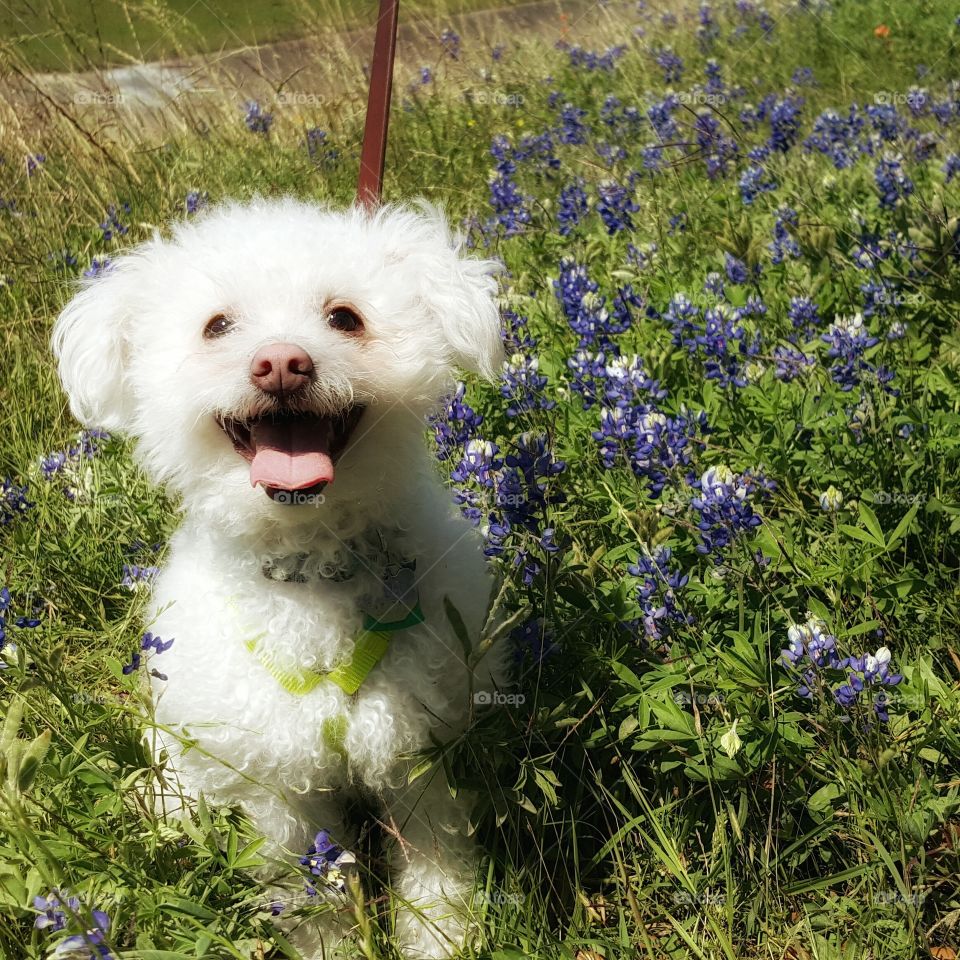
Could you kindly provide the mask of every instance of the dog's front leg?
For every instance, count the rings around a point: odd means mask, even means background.
[[[320,791],[310,794],[282,798],[276,793],[264,790],[244,797],[241,806],[256,828],[269,841],[262,849],[265,862],[257,872],[266,889],[264,900],[279,911],[276,923],[306,960],[344,960],[355,955],[354,937],[355,916],[345,877],[341,890],[325,881],[322,872],[312,872],[309,856],[318,831],[325,830],[329,842],[347,848],[353,845],[356,833],[345,825],[340,799],[336,791]],[[301,875],[290,875],[291,861],[307,855],[308,860]],[[316,908],[325,904],[327,908],[304,917],[297,912],[300,907]],[[319,868],[328,855],[321,850],[313,860]]]
[[[388,831],[391,835],[391,884],[398,900],[396,935],[405,958],[449,958],[458,955],[465,942],[476,935],[473,902],[476,880],[476,846],[468,834],[470,799],[462,795],[455,799],[451,797],[441,771],[428,783],[418,779],[408,787],[394,791],[385,797]]]

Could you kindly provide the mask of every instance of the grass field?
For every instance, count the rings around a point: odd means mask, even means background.
[[[120,0],[47,0],[41,4],[29,0],[10,0],[0,6],[0,40],[7,49],[37,70],[60,71],[86,69],[235,49],[300,36],[330,28],[345,29],[374,24],[379,0],[257,0],[245,4],[226,0],[161,0],[149,3]],[[510,6],[486,0],[446,0],[442,3],[410,0],[404,4],[404,19],[429,18],[492,6]]]
[[[467,955],[486,960],[628,958],[954,960],[960,950],[960,345],[960,88],[957,7],[942,0],[808,0],[767,9],[752,0],[722,0],[679,17],[652,4],[607,4],[603,41],[584,50],[574,20],[560,49],[521,35],[503,50],[439,48],[424,82],[399,86],[388,161],[387,196],[441,201],[478,251],[504,259],[503,316],[510,360],[498,384],[471,383],[425,432],[460,504],[477,518],[517,619],[517,699],[478,715],[469,735],[424,757],[423,773],[478,792],[477,827],[485,857],[476,906],[484,937]],[[0,390],[0,572],[5,638],[0,684],[0,955],[43,958],[72,936],[75,957],[290,957],[247,871],[258,855],[240,815],[199,805],[184,822],[159,822],[146,801],[161,776],[144,743],[144,706],[135,674],[121,671],[139,645],[143,596],[177,516],[136,470],[121,439],[76,438],[48,354],[49,330],[74,281],[170,220],[226,197],[287,192],[345,204],[353,196],[359,116],[264,100],[255,114],[229,100],[215,120],[150,143],[103,141],[58,115],[30,130],[5,106],[0,174],[0,284],[4,369]],[[365,899],[356,907],[357,957],[392,959],[390,885],[370,839],[360,848]],[[34,899],[67,889],[80,900],[47,923]],[[324,908],[304,897],[289,909],[304,916]]]

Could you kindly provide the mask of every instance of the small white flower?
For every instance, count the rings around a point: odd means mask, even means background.
[[[631,374],[638,372],[642,372],[642,360],[635,354],[628,357],[623,356],[613,358],[605,367],[606,376],[611,379],[624,380],[630,379]]]
[[[618,423],[624,420],[626,416],[626,410],[620,407],[609,408],[605,407],[601,411],[601,421],[608,422]]]
[[[735,480],[735,475],[731,469],[725,465],[722,464],[715,467],[710,467],[702,474],[701,481],[701,487],[704,493],[713,492],[720,493],[723,486],[728,486],[733,484]]]
[[[603,297],[598,291],[588,291],[582,296],[581,303],[582,308],[589,311],[600,310],[598,317],[606,318],[608,315],[606,308],[600,309],[603,303]]]
[[[495,453],[495,447],[492,442],[479,439],[472,439],[467,442],[464,448],[465,455],[467,460],[472,463],[486,462],[492,460]]]
[[[722,735],[719,742],[721,747],[727,756],[732,759],[741,748],[743,743],[737,732],[738,719],[735,719],[731,727],[726,733]]]
[[[892,339],[898,339],[903,338],[906,334],[907,326],[902,320],[895,320],[891,325],[887,336]]]
[[[3,646],[3,651],[6,656],[15,658],[17,649],[16,643],[8,642]],[[6,669],[11,665],[0,657],[0,670]]]
[[[507,372],[516,372],[525,369],[533,371],[537,371],[539,367],[539,361],[537,357],[528,358],[522,353],[518,352],[511,355],[509,359],[504,363],[504,367]]]
[[[837,512],[843,503],[843,497],[841,492],[832,485],[819,494],[819,502],[821,509],[825,512]]]
[[[652,433],[657,426],[664,426],[668,420],[662,412],[650,412],[642,416],[637,424],[643,431]]]

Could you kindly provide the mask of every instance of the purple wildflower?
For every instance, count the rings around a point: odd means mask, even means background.
[[[244,122],[248,130],[252,133],[261,134],[267,137],[274,120],[273,114],[268,112],[264,112],[259,102],[252,100],[244,103]]]
[[[639,556],[636,563],[628,567],[628,573],[640,579],[637,589],[637,597],[643,613],[641,623],[645,638],[659,645],[666,640],[673,624],[689,624],[693,622],[693,617],[683,612],[679,605],[678,596],[689,581],[689,577],[670,565],[671,549],[659,545],[652,551]]]
[[[8,477],[0,481],[0,526],[7,526],[22,516],[35,506],[27,497],[28,485],[18,486]]]
[[[597,211],[607,229],[608,235],[613,235],[623,230],[633,230],[633,223],[631,214],[639,210],[639,205],[632,199],[631,192],[628,188],[614,181],[607,180],[600,183],[597,188],[599,199],[597,206]]]
[[[739,475],[733,473],[728,467],[722,465],[707,469],[693,485],[701,492],[691,500],[691,506],[699,515],[698,527],[701,541],[696,548],[698,552],[712,556],[716,563],[722,563],[721,552],[731,545],[741,533],[748,532],[760,525],[761,519],[752,508],[754,499],[767,493],[774,485],[761,476],[749,472]]]

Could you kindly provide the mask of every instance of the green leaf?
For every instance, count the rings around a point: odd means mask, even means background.
[[[883,626],[881,622],[877,620],[871,620],[858,624],[843,633],[845,637],[852,637],[861,635],[861,634],[873,631]]]
[[[551,770],[539,768],[534,768],[534,781],[544,795],[548,802],[552,806],[556,806],[558,801],[558,797],[556,788],[560,786],[560,782],[556,776]]]
[[[28,901],[27,887],[23,879],[15,869],[7,867],[0,870],[0,902],[12,907],[20,907]]]
[[[618,662],[612,662],[611,668],[618,678],[634,689],[641,692],[646,689],[634,672],[624,665]]]
[[[903,537],[919,511],[920,504],[919,500],[916,500],[898,524],[891,535],[888,542],[888,549],[893,549]]]
[[[893,581],[876,588],[875,593],[879,597],[904,599],[919,592],[926,586],[926,582],[919,577],[911,576]]]
[[[620,724],[617,736],[618,740],[623,740],[630,736],[639,726],[639,718],[634,714],[628,714]]]
[[[843,883],[879,869],[880,863],[873,862],[858,865],[838,872],[829,876],[810,879],[785,886],[783,890],[788,895],[796,895],[812,891],[821,891],[837,884]]]
[[[226,859],[228,864],[233,864],[237,853],[239,839],[236,829],[230,829],[228,833],[227,840]]]
[[[236,869],[241,870],[261,866],[264,861],[259,855],[259,851],[266,841],[265,837],[258,837],[247,844],[233,860],[233,865]]]
[[[876,516],[872,509],[861,499],[858,505],[858,512],[861,520],[879,546],[885,546],[886,543],[882,529]]]
[[[208,922],[217,918],[217,914],[205,906],[185,898],[177,897],[170,897],[158,904],[158,909],[162,910],[166,909],[173,912],[185,914]]]
[[[593,605],[587,595],[581,591],[567,584],[558,584],[554,589],[557,594],[563,599],[579,609],[585,610],[592,609]]]
[[[210,816],[208,804],[202,794],[197,800],[196,810],[199,823],[204,833],[209,835],[213,830],[213,824]]]
[[[414,781],[428,772],[435,766],[435,761],[432,757],[420,761],[412,767],[408,774],[407,780],[409,785]]]
[[[696,740],[696,733],[677,730],[653,729],[644,732],[641,738],[636,741],[633,748],[637,750],[649,749],[662,742],[668,743],[673,742],[679,743]]]
[[[819,789],[807,800],[807,805],[811,812],[822,813],[829,810],[832,811],[833,803],[843,792],[841,787],[838,783],[830,782]]]
[[[163,950],[143,950],[139,949],[134,951],[125,952],[120,955],[123,960],[195,960],[196,954],[187,954],[179,952]]]
[[[465,658],[469,659],[472,649],[472,645],[467,629],[459,612],[449,597],[445,595],[443,599],[444,610],[447,618],[451,625],[463,649]]]
[[[126,677],[123,673],[123,665],[120,660],[110,654],[103,656],[103,660],[111,676],[116,680],[125,681]]]
[[[840,524],[838,528],[849,536],[856,539],[874,546],[886,547],[884,542],[878,542],[872,534],[865,530],[848,524]]]

